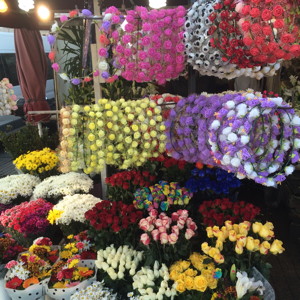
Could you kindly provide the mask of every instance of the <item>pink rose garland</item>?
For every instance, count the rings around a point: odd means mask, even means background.
[[[183,37],[183,26],[185,19],[186,10],[182,5],[174,9],[150,10],[144,7],[137,7],[133,10],[128,11],[126,18],[127,23],[124,27],[124,32],[121,37],[115,31],[114,36],[118,38],[118,43],[115,47],[114,51],[116,63],[121,65],[123,69],[122,76],[127,80],[134,80],[138,82],[142,82],[155,81],[159,84],[163,84],[170,79],[177,78],[185,68],[185,63]]]

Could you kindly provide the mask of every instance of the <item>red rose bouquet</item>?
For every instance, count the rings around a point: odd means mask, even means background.
[[[97,250],[105,248],[108,245],[113,244],[116,246],[127,244],[131,244],[135,245],[137,243],[136,236],[136,231],[138,228],[137,224],[143,215],[143,212],[135,209],[133,205],[128,205],[120,201],[111,202],[107,200],[98,203],[90,210],[85,213],[85,217],[90,225],[89,235],[95,240]]]
[[[260,213],[260,208],[250,203],[247,203],[243,201],[235,202],[231,202],[227,197],[222,199],[217,199],[210,201],[205,201],[200,205],[198,210],[202,216],[202,221],[205,226],[211,226],[215,225],[222,226],[226,220],[232,221],[234,223],[238,223],[244,221],[250,221],[256,218]]]
[[[0,265],[6,263],[11,260],[16,258],[19,253],[24,251],[24,248],[20,245],[8,234],[1,234],[0,232]]]
[[[108,198],[113,201],[117,199],[123,201],[124,203],[131,204],[134,198],[133,194],[136,189],[143,187],[148,187],[152,185],[156,180],[156,176],[151,174],[149,171],[130,170],[132,171],[127,171],[119,172],[111,176],[106,178],[106,182],[108,189],[107,194],[108,192]]]

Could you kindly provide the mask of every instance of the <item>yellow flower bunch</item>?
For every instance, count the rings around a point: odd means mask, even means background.
[[[56,220],[58,220],[61,216],[63,213],[64,212],[59,210],[53,209],[51,210],[50,210],[48,214],[47,219],[49,222],[49,223],[53,225],[55,222],[56,224]]]
[[[194,290],[202,292],[205,292],[207,288],[214,289],[217,287],[218,278],[220,277],[216,276],[216,271],[218,271],[215,267],[214,263],[206,263],[203,261],[209,257],[198,253],[194,253],[190,255],[190,256],[188,261],[182,260],[176,262],[169,268],[170,274],[170,279],[176,282],[176,290],[181,293],[187,290]]]
[[[226,241],[233,243],[235,253],[241,255],[245,250],[252,252],[258,252],[263,255],[270,253],[275,254],[280,254],[285,250],[282,246],[283,242],[274,238],[274,226],[270,221],[263,224],[259,222],[252,223],[245,221],[239,224],[234,224],[230,221],[226,221],[225,226],[219,227],[220,226],[207,227],[206,230],[208,238],[216,238],[215,246],[209,246],[207,242],[202,243],[201,248],[204,253],[213,258],[216,263],[223,263],[225,259],[221,252],[223,250],[223,246]],[[254,237],[249,234],[254,234]]]
[[[130,100],[126,101],[122,99],[116,101],[112,101],[107,99],[100,99],[97,104],[89,106],[83,106],[75,105],[61,110],[62,126],[62,134],[60,146],[60,170],[63,172],[83,170],[88,174],[93,172],[98,173],[102,170],[105,164],[116,165],[122,169],[127,169],[130,167],[138,167],[142,165],[151,157],[157,157],[165,151],[165,147],[166,135],[164,134],[165,128],[160,107],[154,102],[146,98],[139,100]]]
[[[78,248],[77,248],[75,243],[69,243],[65,245],[64,248],[60,253],[60,257],[63,259],[68,259],[74,256],[74,254],[75,254],[79,252]]]
[[[26,173],[29,173],[33,175],[38,175],[48,171],[52,170],[57,166],[58,162],[58,157],[56,153],[52,150],[49,148],[44,148],[43,150],[39,150],[26,153],[28,154],[22,154],[12,162],[15,164],[16,168]]]

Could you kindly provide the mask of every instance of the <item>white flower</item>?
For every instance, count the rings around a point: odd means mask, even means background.
[[[300,148],[300,139],[298,138],[297,137],[294,141],[294,146],[297,150],[298,149]]]
[[[219,128],[221,124],[220,125],[220,121],[216,120],[214,120],[211,125],[210,128],[211,129],[213,129],[214,130]]]
[[[271,164],[271,165],[268,169],[268,173],[272,174],[273,173],[278,170],[279,166],[280,165],[273,163],[275,164]]]
[[[282,149],[286,151],[290,149],[290,141],[286,140],[284,140],[281,147],[282,147]]]
[[[288,166],[284,168],[285,172],[285,173],[287,176],[293,173],[295,169],[295,167],[291,165],[289,166]]]
[[[99,70],[104,71],[106,71],[109,67],[108,63],[106,61],[102,61],[100,62],[99,62],[98,66]]]
[[[231,159],[231,165],[235,167],[239,167],[241,163],[241,162],[238,158],[235,158]]]
[[[112,17],[113,15],[110,13],[106,13],[105,15],[104,13],[103,21],[109,21]]]
[[[254,278],[248,278],[248,276],[246,272],[237,272],[237,275],[236,275],[238,279],[236,285],[237,299],[241,299],[248,291],[254,291],[258,289],[262,289],[263,287],[263,283],[260,281],[254,282]]]
[[[59,26],[56,20],[55,22],[51,27],[51,32],[53,33],[59,30]]]
[[[243,179],[247,177],[245,175],[241,173],[237,173],[236,176],[238,179]]]
[[[70,79],[66,73],[59,73],[59,76],[64,80],[69,81]]]
[[[231,157],[229,155],[225,154],[223,157],[222,162],[223,165],[229,165],[230,163]]]
[[[231,109],[235,107],[235,102],[231,100],[229,102],[228,100],[225,104],[225,108],[227,109]]]
[[[248,142],[249,144],[250,138],[248,135],[244,135],[242,136],[241,137],[241,143],[244,145],[246,145]]]
[[[280,97],[274,97],[276,98],[271,98],[271,100],[275,103],[276,103],[277,106],[281,106],[283,101],[284,100]],[[277,119],[278,119],[278,118],[276,115]],[[273,117],[275,117],[274,115]]]
[[[250,120],[251,119],[257,119],[255,118],[259,117],[260,113],[258,108],[255,108],[251,110],[248,116]]]
[[[253,170],[253,168],[252,164],[247,162],[247,163],[244,164],[244,170],[245,170],[247,174],[251,174]]]
[[[277,185],[274,179],[270,178],[268,178],[266,184],[266,186],[271,187],[277,187]]]
[[[296,126],[300,126],[300,117],[296,115],[293,117],[291,124],[292,122],[292,125]]]
[[[233,143],[237,141],[238,140],[238,136],[234,133],[230,133],[227,138],[229,141]]]
[[[236,114],[234,110],[230,110],[227,114],[228,119],[229,118],[235,115]]]
[[[223,129],[222,132],[223,135],[229,135],[227,134],[231,133],[232,129],[231,127],[227,127]]]

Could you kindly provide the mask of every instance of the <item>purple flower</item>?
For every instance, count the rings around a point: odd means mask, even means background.
[[[104,79],[108,79],[110,76],[108,72],[105,71],[101,73],[101,75]]]
[[[53,45],[55,43],[56,39],[57,38],[53,35],[49,34],[47,37],[47,39],[50,45]]]
[[[73,78],[71,81],[72,84],[75,85],[79,85],[81,82],[82,81],[78,78]]]
[[[111,23],[108,21],[104,21],[102,24],[101,28],[106,32],[108,32],[111,26]]]
[[[82,13],[85,17],[89,17],[93,15],[91,11],[87,9],[83,9],[82,12]]]

